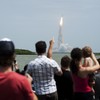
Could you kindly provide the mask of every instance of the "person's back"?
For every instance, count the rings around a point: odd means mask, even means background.
[[[56,71],[56,63],[54,64],[52,64],[53,60],[52,61],[45,56],[39,56],[39,57],[34,60],[35,61],[30,62],[29,66],[32,67],[32,76],[34,81],[34,86],[37,94],[38,92],[40,95],[42,90],[42,94],[46,94],[51,93],[56,91],[55,82],[53,77],[54,73],[54,71]],[[54,67],[51,66],[55,66],[55,70],[54,68]],[[38,64],[37,62],[38,60]],[[32,66],[31,65],[32,63]],[[48,86],[45,86],[46,85]]]
[[[25,77],[14,72],[5,73],[1,73],[0,71],[0,100],[33,100],[32,97],[32,93],[31,88],[26,78],[27,77]],[[25,87],[27,88],[24,88]]]
[[[69,68],[70,62],[70,58],[68,56],[64,56],[63,58],[62,56],[61,62],[61,66],[63,74],[61,76],[55,75],[55,77],[57,88],[58,96],[58,100],[72,100],[73,94],[73,81],[71,75],[70,69]]]
[[[85,61],[83,65],[84,66],[86,67],[93,66],[93,59],[92,61],[91,57],[86,57],[85,59],[84,57],[84,61]]]
[[[45,56],[46,48],[46,43],[44,41],[40,41],[36,43],[36,50],[38,54],[38,56],[35,60],[31,61],[28,65],[28,69],[27,72],[33,77],[34,85],[35,90],[37,95],[39,99],[40,100],[57,100],[57,96],[56,93],[57,89],[56,88],[56,84],[54,78],[54,73],[62,72],[61,71],[61,70],[58,64],[52,59],[50,59]]]
[[[0,100],[37,100],[37,98],[34,98],[35,96],[32,91],[31,87],[26,77],[23,76],[18,74],[17,73],[12,71],[12,67],[15,59],[15,48],[13,43],[10,39],[6,38],[5,38],[1,40],[0,41]]]
[[[89,67],[83,67],[82,59],[83,57],[82,50],[79,48],[73,48],[72,52],[71,50],[71,55],[72,61],[71,59],[70,67],[72,74],[74,85],[74,100],[93,100],[93,95],[92,88],[89,86],[88,81],[89,77],[88,74],[90,74],[94,72],[100,68],[99,64],[98,63],[94,54],[92,52],[91,57],[94,62],[94,65]]]
[[[94,87],[95,93],[95,100],[100,100],[100,68],[95,74],[95,83]],[[99,63],[100,65],[100,58],[97,59]]]
[[[100,71],[98,71],[95,75],[95,83],[94,87],[95,93],[95,97],[96,99],[94,100],[100,100]]]

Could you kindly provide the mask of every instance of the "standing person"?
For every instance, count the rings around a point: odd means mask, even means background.
[[[72,100],[73,96],[73,82],[70,70],[70,67],[69,69],[71,59],[67,56],[65,56],[61,58],[61,67],[63,74],[60,76],[55,74],[54,76],[56,83],[57,86],[58,100]],[[49,47],[47,54],[47,57],[51,59],[52,59],[52,48],[53,50],[54,39],[53,39],[48,43],[50,44]]]
[[[89,86],[88,81],[89,79],[88,74],[92,73],[99,69],[100,67],[98,61],[96,59],[95,55],[92,53],[91,57],[94,63],[94,65],[89,67],[84,67],[82,63],[82,57],[83,59],[82,50],[79,48],[73,48],[73,50],[71,52],[71,58],[72,58],[70,66],[72,73],[73,80],[74,84],[74,100],[93,100],[93,95],[92,88]]]
[[[73,96],[73,82],[70,70],[70,67],[69,69],[71,59],[67,56],[65,56],[61,58],[61,67],[63,74],[61,76],[55,75],[55,77],[57,88],[58,96],[58,100],[72,100]]]
[[[45,56],[46,50],[46,46],[47,48],[45,41],[38,41],[35,45],[37,54],[38,56],[35,60],[31,61],[28,65],[28,69],[27,72],[32,76],[34,81],[34,85],[35,91],[39,99],[40,100],[58,100],[57,91],[56,84],[54,79],[54,75],[55,73],[60,75],[61,73],[62,75],[61,67],[60,69],[59,65],[56,63],[57,62],[52,59],[47,58],[46,54]]]
[[[0,40],[0,100],[37,100],[36,96],[35,95],[32,91],[31,87],[26,77],[23,76],[16,73],[17,72],[12,71],[12,66],[14,62],[15,58],[15,48],[14,44],[11,40],[7,38],[4,38]]]
[[[100,100],[100,69],[96,71],[98,72],[95,73],[95,83],[94,87],[95,93],[95,100]],[[97,59],[99,63],[100,65],[100,58]]]

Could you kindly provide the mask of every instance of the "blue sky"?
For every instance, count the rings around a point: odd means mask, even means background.
[[[68,43],[70,46],[75,47],[82,47],[86,45],[87,45],[91,46],[94,52],[100,52],[100,48],[99,44],[100,38],[100,0],[0,0],[0,38],[7,37],[13,40],[15,44],[16,48],[27,49],[34,51],[35,51],[35,47],[34,46],[37,41],[41,40],[45,40],[48,46],[48,44],[50,39],[54,36],[55,40],[55,45],[53,46],[56,46],[58,38],[59,26],[60,17],[63,16],[64,20],[64,24],[62,30],[64,41],[64,43]]]

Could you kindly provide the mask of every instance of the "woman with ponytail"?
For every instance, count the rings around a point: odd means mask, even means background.
[[[72,74],[74,85],[74,96],[73,100],[93,100],[93,94],[92,89],[89,85],[88,82],[89,78],[88,74],[92,73],[99,69],[100,67],[98,61],[97,61],[95,56],[92,52],[91,57],[94,63],[94,65],[89,67],[84,67],[82,61],[83,58],[82,51],[80,48],[74,48],[71,52],[71,60],[70,67]]]

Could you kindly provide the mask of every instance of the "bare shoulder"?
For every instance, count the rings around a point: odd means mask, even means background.
[[[85,77],[89,74],[89,73],[87,68],[89,67],[86,67],[80,66],[79,71],[80,76]]]

